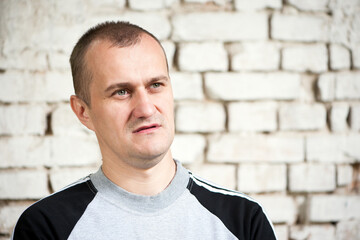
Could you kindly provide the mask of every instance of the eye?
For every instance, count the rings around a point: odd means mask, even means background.
[[[124,96],[128,94],[128,91],[126,89],[123,89],[116,91],[116,94],[120,96]]]
[[[158,88],[162,85],[159,83],[154,83],[150,86],[153,88]]]

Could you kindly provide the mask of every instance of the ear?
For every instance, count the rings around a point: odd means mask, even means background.
[[[89,111],[90,111],[89,107],[83,100],[78,97],[74,95],[73,94],[70,98],[70,101],[71,107],[73,111],[82,124],[88,128],[89,129],[94,131],[94,128],[91,117],[90,118]]]

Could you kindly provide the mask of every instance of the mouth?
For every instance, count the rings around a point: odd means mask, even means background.
[[[158,124],[152,124],[150,125],[142,126],[133,131],[133,133],[150,133],[154,131],[159,128],[160,128],[160,125]]]

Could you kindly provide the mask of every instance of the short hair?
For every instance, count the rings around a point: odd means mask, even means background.
[[[87,68],[85,58],[86,54],[91,43],[97,40],[102,40],[109,41],[115,47],[128,47],[136,44],[140,41],[143,34],[148,35],[158,42],[163,51],[166,59],[165,52],[159,40],[152,34],[139,26],[126,22],[121,21],[115,22],[107,22],[101,23],[89,29],[77,42],[71,54],[70,61],[71,68],[75,93],[82,100],[89,106],[91,105],[90,90],[90,84],[92,81],[92,77],[91,70]]]

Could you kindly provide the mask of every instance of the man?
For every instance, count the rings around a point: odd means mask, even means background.
[[[123,22],[107,22],[92,28],[80,38],[73,51],[70,59],[76,96],[70,98],[72,109],[80,121],[88,128],[94,131],[98,140],[103,160],[102,166],[99,171],[36,203],[26,210],[18,221],[13,234],[13,239],[276,239],[271,224],[258,204],[246,196],[239,193],[214,186],[194,176],[177,161],[173,160],[170,149],[174,136],[173,96],[166,57],[160,43],[152,34],[137,26]]]

